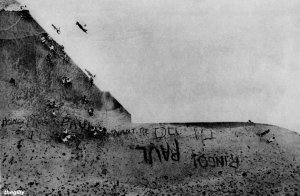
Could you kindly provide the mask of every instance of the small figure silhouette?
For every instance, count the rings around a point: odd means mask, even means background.
[[[76,24],[83,32],[87,33],[87,29],[85,29],[77,20]],[[85,24],[84,26],[86,26]]]
[[[21,11],[22,10],[28,7],[25,5],[24,6],[20,6]]]
[[[94,83],[94,82],[93,78],[92,77],[89,79],[90,87],[92,87]]]
[[[50,52],[48,55],[47,53],[46,59],[47,63],[51,66],[53,67],[54,65],[53,61],[51,59],[52,56]]]
[[[41,40],[42,44],[46,44],[46,39],[43,35],[41,38]]]
[[[95,78],[97,76],[95,75],[94,75],[89,71],[86,69],[85,70],[88,74],[90,77]]]
[[[247,121],[249,122],[248,123],[253,124],[255,123],[250,120]]]
[[[95,115],[94,114],[94,109],[93,108],[89,108],[88,110],[88,114],[91,116]]]
[[[70,78],[64,77],[62,79],[62,84],[66,87],[72,87],[72,83]]]
[[[57,115],[55,110],[53,110],[51,114],[52,114],[52,117],[56,117]]]
[[[9,83],[14,84],[12,85],[16,86],[16,82],[14,78],[10,78]]]
[[[271,143],[271,142],[275,141],[275,137],[274,136],[268,140],[267,139],[267,143]]]
[[[270,131],[268,128],[267,130],[261,133],[256,134],[261,137],[269,133]]]
[[[56,30],[57,34],[60,34],[60,27],[58,28],[54,25],[52,23],[52,28],[53,26],[54,30]]]
[[[50,100],[47,102],[47,106],[51,107],[49,108],[54,108],[55,104],[55,101],[54,100]]]
[[[94,77],[95,79],[96,75],[94,75],[89,71],[86,69],[85,70],[89,76],[89,79],[90,87],[92,87],[94,83]]]
[[[84,95],[81,100],[82,104],[86,104],[90,101],[88,100],[86,95]]]

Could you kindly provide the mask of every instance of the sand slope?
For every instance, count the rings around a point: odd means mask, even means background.
[[[178,195],[300,195],[300,134],[272,125],[233,122],[224,123],[172,123],[150,124],[131,124],[131,115],[107,92],[103,92],[94,86],[90,87],[88,77],[70,59],[66,59],[62,48],[44,32],[27,11],[1,11],[0,12],[0,84],[1,186],[1,192],[8,190],[24,190],[26,195]],[[61,82],[61,78],[65,76],[72,79],[72,87],[65,87]],[[46,104],[53,99],[58,105],[53,108]],[[94,115],[90,117],[86,109],[95,108]],[[90,103],[82,103],[82,98],[85,94]],[[47,37],[46,44],[41,42],[41,37]],[[15,79],[15,85],[9,82],[11,77]],[[54,52],[50,50],[49,46],[54,46]],[[51,53],[50,62],[47,56]]]

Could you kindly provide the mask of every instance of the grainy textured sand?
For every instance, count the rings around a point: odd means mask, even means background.
[[[41,44],[41,36],[46,36],[44,31],[30,16],[26,11],[18,12],[0,11],[0,19],[0,36],[0,92],[1,152],[1,194],[6,190],[24,190],[26,195],[166,195],[282,195],[286,194],[295,195],[300,194],[300,137],[297,133],[271,125],[231,122],[233,123],[172,123],[150,124],[131,124],[131,115],[107,92],[103,92],[93,85],[90,89],[87,76],[71,61],[64,60],[63,51],[55,41],[47,38],[47,44]],[[73,86],[66,88],[60,81],[63,76],[71,77]],[[55,47],[55,54],[47,61],[46,56],[50,53],[49,44]],[[53,109],[46,105],[48,100],[55,100],[58,106]],[[86,110],[91,107],[95,109],[94,116],[89,116]],[[88,97],[89,103],[84,105],[81,101],[83,94]],[[9,83],[10,78],[15,78],[16,85]]]

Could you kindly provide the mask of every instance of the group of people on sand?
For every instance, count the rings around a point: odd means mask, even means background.
[[[46,103],[46,104],[49,108],[49,109],[53,110],[51,112],[51,116],[53,117],[57,117],[57,110],[60,106],[61,108],[61,104],[59,104],[54,100],[48,100]],[[81,99],[81,103],[85,105],[89,103],[90,101],[88,100],[86,95],[84,95]],[[94,109],[93,107],[89,107],[87,110],[88,115],[90,116],[94,116]]]
[[[60,53],[62,54],[64,60],[68,62],[69,58],[67,54],[66,54],[64,50],[64,46],[56,46],[54,40],[46,33],[42,33],[40,37],[40,40],[43,46],[45,46],[49,51],[49,52],[46,56],[46,62],[53,67],[54,65],[53,58],[54,56],[59,54]],[[53,101],[49,101],[46,103],[48,107],[52,110],[52,116],[56,118],[57,114],[56,110],[59,106],[56,102],[52,100]],[[72,79],[68,77],[65,76],[61,78],[61,82],[65,88],[71,88],[72,86]],[[91,88],[94,84],[94,79],[96,75],[91,74],[87,69],[86,71],[88,74],[89,81],[89,85]],[[81,100],[82,105],[83,104],[88,104],[89,100],[87,99],[86,95],[84,95]],[[94,114],[94,110],[93,108],[89,108],[88,107],[87,112],[89,116],[93,116]],[[10,78],[9,83],[13,85],[14,86],[16,86],[16,81],[14,78]],[[87,32],[79,22],[75,22],[80,28],[86,32]],[[54,25],[52,24],[53,28],[57,31],[58,35],[60,32],[60,28],[58,28]],[[21,7],[20,5],[20,10],[24,10],[27,9],[26,5],[22,5]],[[60,52],[56,51],[58,48]]]
[[[260,137],[261,138],[268,134],[270,131],[270,129],[267,129],[267,130],[257,133],[256,135]],[[267,143],[270,143],[275,141],[275,136],[272,137],[266,140]],[[249,119],[247,123],[252,124],[250,125],[255,125],[255,123],[250,120]]]
[[[100,136],[107,133],[107,129],[105,127],[99,126],[92,126],[89,130],[89,131],[88,135],[89,134],[94,137]],[[62,134],[61,137],[62,142],[66,143],[72,141],[72,140],[76,140],[76,134],[75,134],[70,131],[71,130],[65,129]]]

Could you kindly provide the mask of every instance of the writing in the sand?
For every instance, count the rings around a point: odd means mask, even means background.
[[[236,169],[239,167],[240,163],[239,157],[232,154],[228,155],[220,155],[222,156],[215,155],[211,155],[201,154],[203,153],[196,154],[192,153],[192,158],[195,168],[205,168],[209,167],[213,168],[218,167],[231,167]]]
[[[162,160],[168,161],[172,160],[173,161],[180,161],[180,151],[178,142],[175,138],[174,140],[174,149],[171,148],[168,142],[167,141],[166,146],[162,145],[156,145],[152,143],[149,144],[151,145],[144,146],[138,145],[134,148],[137,150],[139,150],[142,152],[145,163],[149,164],[153,164],[154,160],[154,158],[160,162],[164,161]]]

